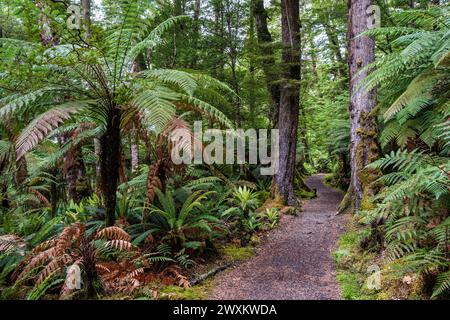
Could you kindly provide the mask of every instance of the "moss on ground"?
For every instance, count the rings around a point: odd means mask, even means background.
[[[184,288],[174,285],[167,285],[157,282],[151,283],[139,291],[134,298],[138,300],[150,300],[154,299],[159,300],[203,300],[208,298],[214,286],[214,277],[212,277],[199,284],[188,288]],[[217,250],[223,258],[223,263],[233,263],[245,261],[252,257],[255,253],[255,249],[252,247],[241,247],[231,244],[229,244]],[[210,266],[210,268],[215,268],[216,264]]]
[[[337,266],[337,280],[341,289],[342,298],[348,300],[374,300],[378,299],[379,290],[369,289],[367,286],[367,280],[370,275],[368,272],[369,267],[374,264],[376,258],[376,254],[360,251],[359,244],[362,237],[361,232],[352,227],[347,233],[343,234],[339,241],[338,249],[331,254]]]
[[[312,191],[309,191],[304,189],[300,189],[297,193],[297,196],[304,200],[312,199],[316,197],[316,193]]]
[[[340,286],[342,294],[342,298],[348,300],[382,300],[427,299],[423,294],[424,281],[421,276],[406,272],[401,259],[389,263],[381,258],[382,254],[361,249],[360,245],[362,240],[366,237],[370,230],[357,226],[354,222],[349,231],[340,237],[338,249],[331,254],[337,266],[337,280]],[[373,267],[379,271],[381,282],[378,290],[368,288],[367,283]]]
[[[205,280],[203,283],[189,288],[184,288],[177,286],[167,286],[163,287],[160,291],[160,299],[173,300],[203,300],[207,299],[207,298],[210,293],[212,289],[212,284],[211,280]]]
[[[233,245],[227,245],[220,249],[219,250],[219,251],[226,259],[227,260],[231,262],[238,262],[246,260],[252,257],[255,253],[255,249],[252,247],[240,247]]]

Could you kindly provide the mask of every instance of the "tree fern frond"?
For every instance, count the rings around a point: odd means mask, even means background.
[[[155,47],[160,41],[160,37],[168,30],[178,23],[187,20],[192,19],[188,16],[185,15],[181,16],[172,17],[166,20],[152,30],[148,36],[133,47],[129,51],[127,56],[127,60],[131,62],[142,52],[147,49]]]
[[[185,102],[183,106],[189,109],[195,110],[200,112],[207,116],[211,117],[217,120],[224,125],[229,128],[233,128],[232,122],[220,111],[210,104],[197,98],[183,95],[181,100]]]
[[[25,94],[17,94],[6,97],[0,100],[0,119],[6,120],[9,115],[15,112],[19,112],[21,110],[28,107],[32,104],[37,102],[42,99],[45,99],[48,94],[53,93],[60,93],[64,91],[68,91],[68,89],[63,87],[49,87],[41,89]]]
[[[423,104],[429,103],[431,96],[429,92],[430,90],[443,75],[434,71],[429,71],[431,72],[422,73],[415,78],[411,83],[406,90],[390,107],[384,114],[385,121],[388,121],[403,108],[409,104],[416,99],[423,96],[423,95],[428,94],[429,97],[421,98],[420,102]]]
[[[27,152],[33,148],[50,133],[53,129],[57,127],[65,121],[71,118],[72,114],[77,113],[88,105],[88,102],[78,101],[80,102],[69,102],[59,106],[55,107],[40,115],[31,122],[22,132],[18,138],[16,144],[16,148],[17,158],[19,159]]]
[[[192,75],[183,71],[166,69],[157,69],[153,70],[147,70],[141,73],[141,74],[147,78],[151,78],[159,80],[167,84],[174,84],[181,88],[185,93],[189,95],[193,95],[197,87],[197,83]]]

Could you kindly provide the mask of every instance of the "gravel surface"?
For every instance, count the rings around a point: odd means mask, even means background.
[[[306,201],[302,207],[303,211],[298,217],[290,216],[283,216],[279,227],[268,235],[253,258],[240,265],[221,274],[216,277],[214,289],[209,298],[214,300],[337,300],[341,298],[339,287],[336,281],[335,267],[330,253],[335,249],[340,235],[344,232],[348,221],[348,216],[342,215],[336,216],[337,209],[343,194],[321,183],[325,175],[316,175],[309,178],[307,182],[309,187],[317,189],[318,195],[317,199]]]

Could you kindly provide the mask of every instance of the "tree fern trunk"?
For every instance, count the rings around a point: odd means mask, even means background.
[[[281,4],[282,16],[282,36],[283,52],[282,56],[283,68],[283,78],[281,86],[281,91],[280,106],[278,122],[280,132],[279,151],[279,170],[274,180],[275,184],[275,193],[281,196],[285,203],[289,205],[296,205],[296,197],[294,191],[294,177],[295,173],[298,126],[299,109],[300,69],[301,60],[300,43],[299,4],[299,0],[282,0]]]
[[[113,226],[115,222],[116,194],[119,175],[121,135],[120,134],[120,129],[121,113],[119,108],[115,107],[110,111],[106,131],[100,140],[101,147],[100,164],[102,193],[104,197],[106,213],[106,226]]]
[[[15,181],[19,189],[23,189],[25,181],[28,176],[28,165],[25,156],[23,156],[16,162]]]
[[[68,190],[69,199],[73,200],[75,203],[79,203],[83,198],[89,196],[91,192],[90,184],[87,178],[86,169],[81,151],[81,146],[77,145],[70,150],[68,155],[65,160],[67,166],[66,171],[66,175]]]
[[[7,186],[5,183],[1,183],[0,186],[0,191],[1,207],[2,209],[9,210],[10,208],[10,202],[8,198]]]
[[[372,194],[372,183],[376,177],[374,173],[366,169],[366,166],[378,157],[377,130],[376,120],[372,112],[376,104],[376,94],[374,90],[369,92],[357,89],[362,80],[367,76],[367,72],[359,73],[360,70],[375,60],[375,42],[369,37],[356,37],[368,29],[368,15],[366,12],[367,8],[372,4],[372,0],[349,0],[348,35],[349,62],[350,80],[350,95],[351,99],[349,108],[351,121],[351,143],[350,147],[351,163],[351,188],[353,192],[351,196],[353,208],[357,210],[365,207],[369,198]]]
[[[96,165],[96,186],[95,191],[97,195],[97,196],[102,197],[101,175],[101,166],[100,162],[101,154],[101,144],[100,139],[94,138],[94,152],[97,160]]]
[[[57,182],[56,182],[58,174],[58,170],[56,168],[52,168],[50,172],[53,177],[52,181],[50,183],[50,193],[51,213],[51,218],[55,217],[56,212],[58,203],[58,189]]]

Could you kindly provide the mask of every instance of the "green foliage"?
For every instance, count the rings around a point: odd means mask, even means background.
[[[385,125],[380,138],[383,148],[392,150],[368,168],[384,172],[377,182],[383,189],[372,198],[376,205],[374,209],[360,212],[358,216],[362,222],[375,228],[372,232],[381,232],[384,239],[385,263],[394,263],[402,273],[411,272],[420,276],[427,275],[428,283],[424,285],[434,285],[433,298],[445,296],[448,290],[448,239],[446,235],[449,221],[450,185],[449,175],[450,165],[448,149],[447,128],[449,113],[448,95],[450,71],[446,58],[449,50],[448,8],[444,6],[427,9],[409,10],[396,14],[395,19],[406,25],[414,23],[416,28],[384,28],[367,32],[368,36],[380,37],[388,35],[396,37],[391,43],[400,51],[388,54],[367,68],[375,68],[363,84],[366,90],[379,86],[381,99],[379,110],[382,114]]]
[[[193,245],[198,241],[201,241],[208,238],[212,231],[212,225],[219,224],[220,220],[211,215],[203,213],[203,202],[211,193],[199,191],[193,192],[184,202],[179,204],[175,202],[172,193],[168,191],[164,194],[158,190],[156,192],[158,201],[158,205],[153,205],[149,208],[150,218],[150,227],[156,235],[161,236],[161,240],[170,244],[175,249],[181,250],[183,248],[198,249],[200,244]]]
[[[282,83],[282,57],[279,1],[263,1],[265,12],[257,18],[250,1],[229,0],[194,1],[103,0],[91,8],[91,25],[76,32],[66,27],[66,4],[55,1],[0,0],[0,282],[3,298],[47,299],[60,289],[67,266],[78,263],[83,245],[75,241],[81,235],[89,240],[104,228],[105,213],[117,220],[116,239],[98,239],[87,242],[102,263],[96,270],[101,276],[119,274],[114,281],[105,281],[105,294],[131,294],[142,280],[171,273],[185,288],[188,284],[181,272],[220,253],[233,261],[249,259],[254,253],[246,244],[257,242],[258,232],[274,228],[281,221],[278,209],[257,210],[271,195],[272,177],[260,177],[258,165],[198,165],[176,166],[170,160],[174,145],[170,138],[174,130],[183,129],[192,134],[191,124],[198,119],[206,127],[218,129],[235,127],[265,129],[275,126],[277,90]],[[371,73],[360,86],[364,90],[376,89],[378,105],[373,115],[378,117],[381,158],[368,168],[381,175],[374,185],[371,210],[360,212],[356,217],[367,226],[365,232],[345,234],[334,256],[337,263],[346,265],[338,276],[346,299],[373,298],[363,287],[366,277],[364,268],[375,258],[374,248],[356,251],[356,247],[375,234],[384,253],[382,262],[387,268],[396,265],[394,278],[406,273],[427,279],[426,288],[434,287],[432,298],[448,298],[450,284],[448,259],[450,118],[449,89],[449,10],[447,5],[435,6],[423,0],[411,4],[404,1],[379,1],[384,18],[383,27],[370,30],[361,36],[372,36],[377,42],[377,60],[365,69]],[[315,195],[303,185],[303,177],[317,173],[328,173],[326,182],[346,190],[350,180],[350,134],[348,80],[346,61],[347,5],[341,1],[321,0],[301,4],[302,72],[295,185],[298,197],[306,199]],[[56,260],[66,255],[52,255],[59,264],[56,270],[48,259],[29,272],[23,281],[12,282],[13,272],[46,245],[59,238],[62,231],[81,224],[87,228],[66,242],[66,252],[74,261]],[[207,290],[169,287],[160,291],[165,298],[204,298]],[[118,146],[110,158],[119,163],[119,171],[105,175],[120,183],[117,192],[101,181],[109,167],[102,167],[114,141]],[[261,33],[261,18],[267,18],[269,35]],[[110,139],[112,124],[121,124],[114,139]],[[186,138],[183,146],[184,152],[193,143]],[[152,289],[143,298],[155,298]],[[117,267],[122,258],[130,264]]]

